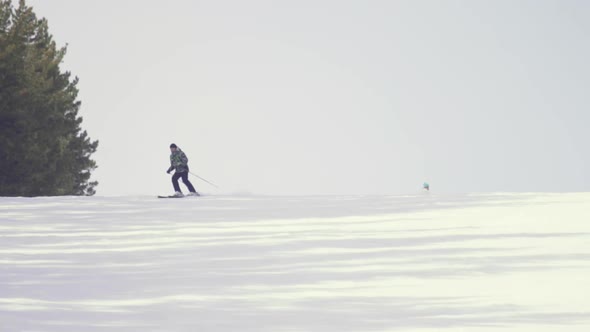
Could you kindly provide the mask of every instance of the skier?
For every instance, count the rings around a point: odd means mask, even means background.
[[[430,187],[428,183],[426,182],[424,182],[423,186],[424,190],[429,191]]]
[[[196,191],[192,184],[188,179],[189,168],[187,162],[188,164],[188,159],[185,153],[180,149],[174,143],[170,145],[171,154],[170,157],[171,166],[167,171],[168,175],[172,170],[176,170],[172,177],[172,181],[175,192],[174,195],[176,197],[182,197],[184,196],[181,190],[178,182],[179,178],[182,178],[183,182],[186,186],[190,192],[187,196],[200,196]]]

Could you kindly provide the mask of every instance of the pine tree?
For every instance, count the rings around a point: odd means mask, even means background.
[[[37,18],[32,8],[27,6],[24,0],[20,0],[18,8],[13,7],[11,0],[0,0],[0,196],[94,195],[97,182],[89,182],[91,173],[97,166],[90,156],[97,150],[98,141],[91,141],[86,131],[81,130],[82,117],[78,116],[81,102],[77,100],[78,91],[77,86],[78,78],[71,79],[70,72],[61,72],[60,66],[66,53],[66,47],[58,48],[48,30],[47,20]]]

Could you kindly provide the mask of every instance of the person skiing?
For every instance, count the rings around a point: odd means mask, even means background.
[[[188,178],[189,169],[188,164],[188,159],[185,153],[174,143],[170,145],[171,154],[170,157],[170,161],[171,165],[167,171],[168,175],[173,170],[175,170],[172,180],[173,186],[175,191],[174,196],[178,197],[182,197],[184,196],[181,190],[178,181],[180,177],[190,192],[187,196],[200,196],[196,191],[192,184]]]

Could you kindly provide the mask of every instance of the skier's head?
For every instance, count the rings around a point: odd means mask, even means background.
[[[173,150],[177,149],[177,145],[173,143],[170,145],[170,149],[175,149]]]

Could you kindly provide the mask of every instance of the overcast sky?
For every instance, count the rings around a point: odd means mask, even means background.
[[[101,144],[94,157],[99,166],[92,177],[100,182],[97,195],[157,194],[173,192],[168,169],[170,143],[176,143],[189,156],[191,171],[221,186],[221,192],[193,177],[197,190],[207,193],[248,192],[258,194],[411,194],[419,192],[424,181],[430,182],[433,192],[554,191],[590,191],[589,131],[590,71],[590,2],[555,0],[375,1],[307,0],[287,1],[214,1],[28,0],[39,17],[46,17],[55,40],[61,46],[69,44],[63,68],[78,76],[84,129]]]

